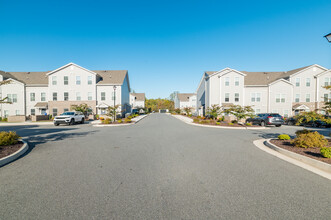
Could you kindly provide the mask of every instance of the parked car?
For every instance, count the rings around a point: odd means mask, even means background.
[[[56,116],[53,121],[55,126],[58,126],[60,124],[74,125],[74,124],[79,122],[80,124],[84,124],[85,118],[84,114],[82,112],[76,111],[73,111],[69,112],[65,112],[60,115],[61,116]]]
[[[257,114],[257,117],[253,118],[249,118],[246,120],[246,124],[247,123],[257,124],[261,126],[271,125],[275,125],[276,127],[280,127],[284,122],[283,117],[277,113],[263,113],[261,114]]]
[[[284,122],[284,124],[289,125],[296,125],[297,121],[294,117],[291,117],[287,118]]]

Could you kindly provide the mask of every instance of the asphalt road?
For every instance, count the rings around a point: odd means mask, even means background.
[[[168,115],[162,114],[152,114],[135,125],[130,126],[97,128],[90,125],[60,126],[19,126],[9,128],[16,131],[22,136],[27,137],[32,149],[23,157],[10,164],[0,168],[0,219],[330,219],[331,203],[331,181],[265,153],[253,145],[251,141],[264,137],[272,137],[282,133],[294,134],[296,127],[284,127],[267,130],[233,130],[206,128],[188,125]],[[10,129],[2,126],[0,130]]]

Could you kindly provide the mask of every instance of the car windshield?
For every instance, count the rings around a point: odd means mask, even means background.
[[[74,112],[64,112],[66,113],[62,113],[61,115],[74,115]]]

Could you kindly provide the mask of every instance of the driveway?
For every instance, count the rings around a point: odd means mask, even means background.
[[[188,125],[166,114],[153,114],[133,126],[96,128],[90,125],[62,126],[56,128],[52,126],[18,127],[13,128],[22,136],[31,136],[28,141],[32,148],[28,154],[13,163],[0,168],[0,219],[326,219],[330,218],[331,202],[331,181],[265,153],[254,146],[251,141],[263,137],[272,137],[285,132],[293,135],[297,127],[284,127],[265,130],[233,130],[206,128]]]

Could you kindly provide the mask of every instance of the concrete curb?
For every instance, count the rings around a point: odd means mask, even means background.
[[[131,123],[123,124],[93,124],[93,127],[111,127],[126,126],[133,125],[137,123],[144,118],[148,116],[149,115],[143,115],[143,116],[136,120],[132,120],[132,122]]]
[[[305,156],[294,153],[278,147],[271,143],[270,142],[271,139],[260,139],[253,142],[255,146],[264,151],[270,154],[288,162],[305,169],[319,175],[328,179],[331,180],[331,165],[327,164]]]
[[[221,126],[205,125],[194,123],[193,124],[193,119],[185,117],[186,116],[175,115],[171,115],[174,117],[188,124],[195,126],[206,127],[211,128],[226,129],[243,130],[262,130],[269,129],[271,128],[261,127],[231,127]]]
[[[29,148],[28,144],[24,140],[20,139],[24,144],[23,145],[19,150],[12,154],[8,156],[1,159],[0,160],[0,167],[1,167],[15,160],[25,153],[28,149]]]
[[[37,125],[53,125],[53,122],[24,122],[20,123],[12,122],[14,123],[6,122],[2,122],[1,124],[0,122],[0,127],[3,126],[22,126]]]

